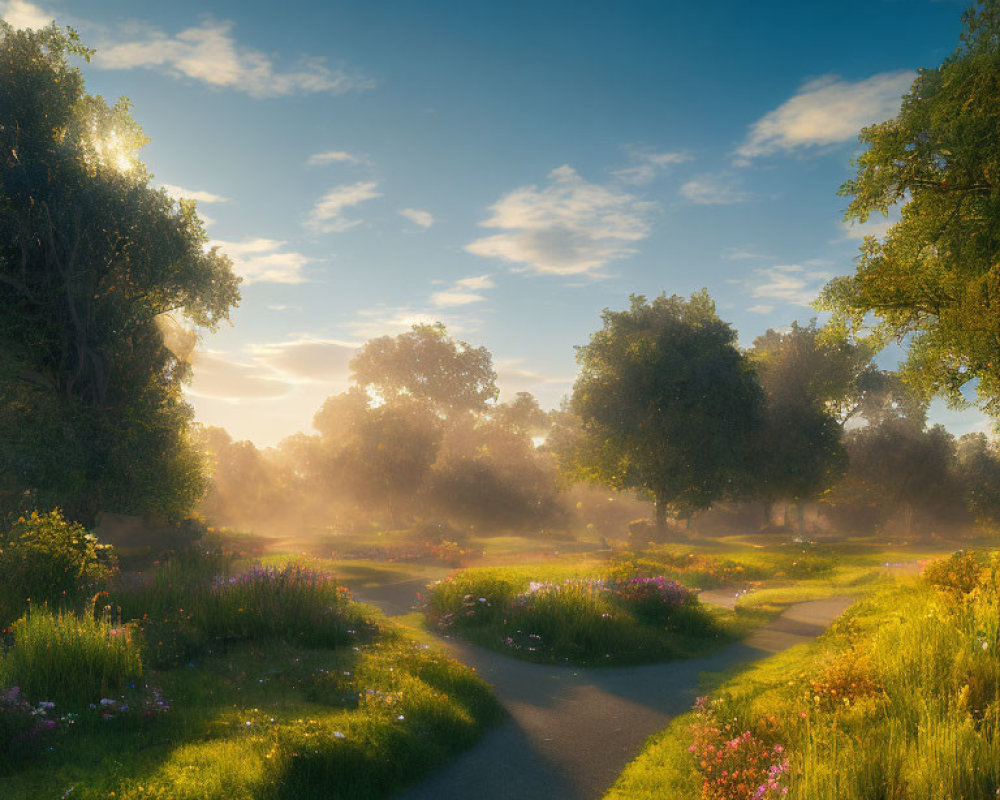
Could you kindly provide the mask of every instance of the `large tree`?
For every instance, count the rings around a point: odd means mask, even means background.
[[[393,337],[385,336],[368,341],[351,362],[352,375],[355,383],[384,402],[407,398],[426,404],[443,417],[469,411],[481,412],[497,397],[496,376],[489,351],[484,347],[475,348],[465,342],[452,339],[441,322],[433,325],[414,325],[410,331]]]
[[[89,521],[99,510],[183,512],[204,489],[200,462],[186,435],[191,413],[179,390],[188,365],[166,346],[160,327],[168,314],[208,329],[218,324],[239,299],[238,283],[225,256],[205,249],[207,238],[192,203],[174,203],[163,190],[154,189],[137,152],[146,141],[124,98],[111,107],[100,97],[86,94],[80,71],[69,64],[70,56],[89,56],[73,35],[54,26],[38,31],[17,31],[0,21],[0,309],[0,504],[16,504],[28,493],[40,506],[63,505],[70,516]]]
[[[867,336],[877,348],[894,338],[910,345],[903,377],[926,395],[941,391],[954,403],[963,403],[962,387],[977,385],[979,402],[991,414],[1000,415],[1000,135],[1000,1],[982,0],[965,14],[965,28],[959,48],[937,68],[921,70],[895,118],[864,129],[859,137],[868,149],[857,159],[857,176],[843,185],[840,192],[852,198],[846,218],[863,223],[873,214],[898,209],[900,217],[881,241],[871,236],[864,240],[855,275],[834,279],[823,291],[819,307],[834,311],[834,324],[857,336]]]
[[[755,436],[761,425],[763,394],[752,367],[736,346],[736,332],[716,315],[714,302],[704,290],[689,298],[659,296],[649,303],[643,296],[633,296],[628,311],[603,311],[603,326],[577,354],[581,369],[572,394],[571,409],[583,420],[584,434],[574,448],[580,474],[619,488],[636,488],[648,491],[654,498],[657,528],[662,533],[668,512],[684,517],[743,485]]]

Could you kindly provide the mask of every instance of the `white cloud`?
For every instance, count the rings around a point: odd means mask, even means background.
[[[496,285],[489,273],[484,275],[469,277],[461,279],[455,282],[455,286],[467,289],[475,290],[479,290],[492,288]]]
[[[24,0],[6,0],[6,2],[0,2],[0,17],[15,29],[39,29],[47,26],[53,21],[54,16],[35,5]]]
[[[776,301],[786,304],[809,306],[818,295],[826,281],[832,277],[830,272],[819,270],[810,270],[801,265],[779,265],[755,270],[756,282],[747,282],[746,289],[751,297]],[[773,309],[774,305],[763,304],[747,309],[756,310],[760,313],[767,313]]]
[[[158,29],[148,27],[136,38],[100,42],[92,63],[99,68],[114,69],[149,68],[199,81],[213,88],[242,91],[256,97],[269,97],[305,93],[321,93],[340,94],[371,89],[376,84],[373,80],[362,75],[328,67],[319,58],[303,58],[296,70],[280,71],[267,53],[237,44],[231,33],[232,23],[208,20],[195,27],[188,28],[173,36]]]
[[[357,351],[357,344],[324,338],[305,337],[292,341],[251,345],[247,349],[259,363],[295,379],[316,382],[346,382],[349,378],[349,363]]]
[[[364,163],[366,160],[345,151],[327,151],[310,155],[306,163],[309,165],[318,166],[336,163],[345,163],[354,165]]]
[[[199,350],[192,356],[192,380],[186,391],[195,396],[233,401],[270,399],[286,396],[293,388],[292,383],[272,373],[262,371],[258,364],[239,361],[219,352]]]
[[[492,288],[496,285],[489,275],[482,275],[457,280],[448,288],[431,294],[431,302],[436,307],[455,307],[483,301],[485,297],[479,292],[486,289]]]
[[[324,233],[343,232],[361,224],[361,220],[349,220],[342,216],[344,210],[382,195],[376,191],[378,185],[374,182],[359,182],[337,186],[317,201],[310,213],[306,225],[313,230]]]
[[[204,191],[190,190],[176,185],[163,183],[160,188],[165,189],[170,196],[176,200],[185,199],[193,200],[199,203],[223,203],[228,202],[228,198],[210,192]]]
[[[543,407],[557,407],[560,399],[573,383],[573,378],[562,378],[550,376],[526,367],[524,359],[518,358],[498,360],[495,365],[501,401],[506,401],[514,398],[518,392],[530,391]]]
[[[635,252],[633,245],[649,235],[650,227],[646,218],[651,206],[622,191],[585,181],[568,165],[549,172],[549,184],[541,188],[531,185],[517,189],[499,199],[491,208],[493,215],[480,224],[485,227],[500,229],[503,233],[475,240],[464,247],[469,253],[523,265],[524,270],[545,274],[599,276],[599,270],[612,260],[623,258]]]
[[[261,282],[296,284],[306,282],[301,270],[311,259],[301,253],[283,251],[286,242],[261,238],[254,238],[240,242],[232,242],[217,240],[210,242],[209,246],[217,246],[232,258],[235,272],[242,277],[247,284]]]
[[[889,230],[899,219],[891,219],[876,217],[864,223],[854,223],[842,222],[841,227],[847,239],[862,240],[868,236],[873,236],[879,239],[884,239]]]
[[[775,310],[775,305],[758,304],[760,305],[756,305],[748,307],[747,310],[749,312],[761,314],[766,314],[770,313]]]
[[[911,70],[876,74],[865,80],[850,82],[831,74],[806,83],[795,95],[752,125],[746,141],[735,152],[744,160],[780,151],[792,151],[810,146],[827,145],[852,139],[867,125],[893,117],[898,113],[902,96],[909,88],[916,76]]]
[[[433,215],[429,212],[424,210],[410,208],[406,208],[398,211],[400,215],[417,225],[423,228],[430,228],[435,222]]]
[[[750,195],[740,190],[731,176],[724,174],[703,174],[690,179],[681,186],[680,193],[687,200],[698,205],[728,205],[743,202],[749,199]]]
[[[612,173],[617,179],[625,183],[636,185],[645,185],[650,183],[662,172],[672,165],[686,162],[691,160],[691,156],[683,152],[655,152],[633,148],[628,149],[631,158],[635,163],[631,166],[617,170]]]

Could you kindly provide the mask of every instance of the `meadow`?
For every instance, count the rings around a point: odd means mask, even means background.
[[[718,800],[789,798],[793,800],[859,800],[871,798],[980,800],[997,796],[1000,784],[1000,555],[971,551],[930,562],[921,575],[881,586],[861,599],[817,641],[790,650],[729,677],[699,701],[694,710],[675,719],[664,732],[650,740],[641,755],[628,766],[604,800],[640,800],[665,797]]]
[[[487,685],[466,668],[385,618],[377,609],[357,603],[333,576],[308,563],[286,558],[279,564],[241,561],[218,550],[193,549],[164,559],[147,575],[125,574],[82,605],[32,603],[5,633],[0,680],[0,795],[11,800],[32,800],[39,797],[139,798],[384,798],[468,746],[503,714]]]

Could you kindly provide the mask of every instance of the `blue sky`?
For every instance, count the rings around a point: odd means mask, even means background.
[[[151,142],[142,154],[158,185],[198,200],[210,238],[231,255],[246,284],[231,326],[202,338],[189,395],[199,419],[266,446],[305,429],[324,398],[346,387],[350,354],[369,337],[402,332],[415,322],[443,321],[453,335],[492,351],[505,397],[526,389],[552,408],[570,391],[576,370],[573,347],[587,342],[604,307],[623,308],[630,293],[685,295],[706,286],[745,346],[766,329],[815,316],[809,305],[826,279],[851,271],[862,231],[845,229],[839,186],[850,175],[860,126],[894,115],[917,67],[938,65],[957,44],[964,3],[917,0],[811,3],[769,2],[482,2],[475,0],[396,2],[104,2],[0,0],[0,13],[15,26],[36,26],[52,18],[73,26],[98,54],[83,69],[91,93],[128,97]],[[987,428],[979,412],[950,412],[936,402],[931,417],[958,433]]]

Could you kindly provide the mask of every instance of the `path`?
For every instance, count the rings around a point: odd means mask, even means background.
[[[772,622],[756,630],[748,638],[705,657],[667,663],[618,668],[586,669],[528,663],[451,638],[441,640],[454,656],[477,671],[492,686],[511,717],[485,735],[476,745],[400,796],[400,800],[590,800],[601,797],[627,763],[637,755],[647,737],[665,727],[673,716],[688,710],[695,701],[700,673],[724,671],[781,651],[815,637],[851,603],[850,598],[836,597],[793,605]],[[387,593],[388,606],[398,609],[402,586]],[[372,592],[358,598],[379,604],[378,593]]]

